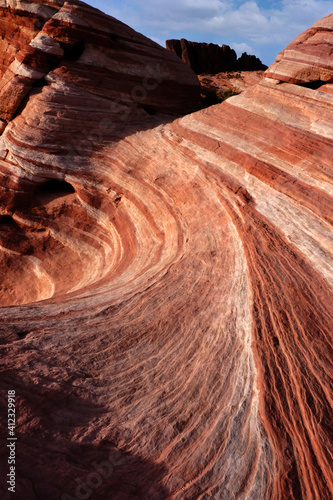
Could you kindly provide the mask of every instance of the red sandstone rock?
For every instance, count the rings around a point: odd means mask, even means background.
[[[281,81],[298,84],[333,83],[333,77],[332,44],[331,40],[332,32],[332,16],[329,15],[315,23],[312,27],[300,35],[279,54],[275,63],[271,65],[267,73],[270,78],[274,78]]]
[[[182,114],[196,105],[197,79],[175,57],[120,23],[83,4],[66,3],[34,37],[39,42],[34,53],[22,42],[19,52],[28,68],[24,75],[16,73],[31,89],[10,118],[14,108],[9,97],[2,109],[7,124],[1,139],[1,295],[1,414],[0,490],[4,499],[10,498],[6,483],[8,469],[6,391],[16,390],[17,497],[25,500],[82,498],[107,499],[305,499],[328,500],[332,498],[332,284],[332,96],[329,83],[317,90],[279,81],[273,65],[260,83],[220,105],[174,120],[171,116],[180,105]],[[37,56],[59,45],[66,55],[57,60]],[[326,44],[332,43],[333,16],[324,19]],[[148,91],[142,101],[132,99],[135,87]],[[18,69],[6,54],[4,73]],[[326,68],[331,62],[318,56],[316,71]],[[146,73],[162,61],[160,72]],[[43,77],[33,79],[41,64]],[[312,29],[323,32],[318,23]],[[302,53],[301,42],[294,48]]]
[[[95,94],[101,96],[106,92],[108,96],[115,95],[124,102],[126,107],[147,107],[153,111],[175,114],[187,113],[199,108],[199,83],[191,71],[184,71],[176,58],[156,44],[119,22],[77,2],[57,2],[62,8],[57,10],[36,2],[24,4],[29,6],[27,21],[12,29],[9,21],[2,25],[3,37],[8,46],[2,65],[2,78],[0,82],[0,118],[5,125],[9,121],[25,98],[34,87],[40,87],[43,78],[54,70],[60,72],[74,72],[79,87],[84,87],[87,70],[91,80],[95,79],[96,85]],[[30,30],[24,39],[25,45],[12,38],[11,33],[27,23],[29,27],[35,15],[39,19],[34,23],[35,32]],[[15,23],[19,11],[22,19],[22,10],[11,13],[10,6],[1,10]],[[82,54],[81,63],[76,69],[67,66],[79,59]],[[142,63],[137,63],[138,54],[142,57]]]
[[[262,78],[264,77],[265,73],[264,71],[241,71],[237,72],[224,72],[213,75],[200,75],[198,76],[201,86],[201,94],[203,103],[202,108],[207,107],[207,105],[217,104],[230,97],[238,94],[250,87],[259,83]]]

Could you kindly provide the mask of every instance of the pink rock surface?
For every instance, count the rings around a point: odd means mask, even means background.
[[[330,15],[318,21],[310,28],[301,34],[280,53],[277,58],[275,63],[271,65],[267,73],[269,77],[290,83],[303,84],[318,82],[329,83],[333,83],[332,39],[332,16]]]
[[[235,71],[231,72],[224,72],[216,74],[200,75],[198,77],[201,84],[201,92],[205,94],[217,96],[217,98],[222,95],[226,90],[231,89],[235,94],[239,94],[248,88],[259,83],[260,81],[265,75],[264,71]]]
[[[332,204],[332,95],[329,83],[318,90],[283,81],[273,64],[259,84],[222,104],[174,120],[175,113],[185,114],[197,106],[198,82],[192,72],[170,54],[127,27],[79,2],[60,4],[39,32],[15,49],[16,65],[11,48],[3,63],[3,134],[1,138],[1,323],[1,404],[2,442],[7,443],[6,391],[16,390],[17,499],[182,499],[328,500],[332,498]],[[8,453],[4,444],[0,452],[2,499],[12,498],[5,483]],[[332,44],[333,15],[324,19],[326,44]],[[6,90],[8,70],[17,76],[11,100]],[[331,64],[321,55],[315,71]],[[43,4],[23,2],[32,9]],[[320,21],[311,32],[322,32]],[[21,85],[31,86],[25,97]],[[294,48],[303,54],[302,42]]]

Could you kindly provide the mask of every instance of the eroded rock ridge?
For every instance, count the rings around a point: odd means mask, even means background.
[[[175,54],[185,62],[197,74],[215,74],[227,71],[257,71],[268,69],[255,55],[248,55],[245,51],[238,59],[236,52],[227,45],[220,46],[216,44],[194,42],[183,39],[179,40],[175,39],[166,40],[166,48]]]

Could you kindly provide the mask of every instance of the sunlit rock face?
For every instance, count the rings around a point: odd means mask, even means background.
[[[333,83],[332,42],[332,16],[330,15],[319,20],[310,28],[301,34],[282,51],[278,56],[275,63],[271,65],[267,73],[269,77],[278,79],[280,81],[305,85],[309,88],[318,89],[322,84]],[[322,91],[329,91],[330,87],[326,88]]]
[[[308,88],[292,73],[287,48],[259,83],[220,105],[187,115],[199,105],[199,82],[193,73],[177,58],[124,25],[79,2],[1,2],[2,8],[12,24],[11,32],[23,33],[19,42],[6,37],[0,89],[2,118],[0,216],[1,258],[1,349],[2,429],[6,429],[6,392],[15,389],[17,418],[17,497],[28,500],[109,499],[328,499],[332,498],[331,388],[332,358],[332,79],[316,76],[330,70],[333,16],[322,19],[310,29],[319,51],[313,64],[303,56],[310,42],[306,34],[295,43],[292,57],[303,65],[309,82],[321,80],[320,88]],[[4,444],[1,450],[1,495],[7,499],[7,451]],[[43,26],[31,25],[34,13],[47,7]]]

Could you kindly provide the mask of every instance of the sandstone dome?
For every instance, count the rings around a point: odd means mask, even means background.
[[[260,83],[221,104],[200,111],[200,85],[194,73],[175,56],[122,23],[81,2],[4,0],[0,4],[0,114],[1,126],[0,165],[1,349],[2,429],[7,429],[6,392],[15,389],[17,410],[17,498],[24,500],[90,498],[97,500],[121,499],[330,500],[333,492],[332,465],[332,207],[333,14],[317,22],[281,52]],[[1,446],[1,494],[6,500],[7,449]]]

